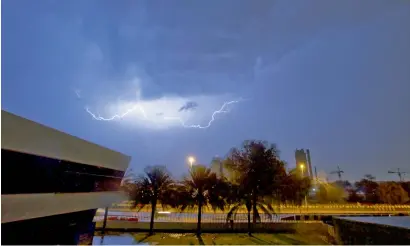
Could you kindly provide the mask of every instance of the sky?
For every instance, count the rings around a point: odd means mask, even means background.
[[[1,107],[5,110],[90,141],[132,156],[130,167],[137,173],[149,165],[165,165],[177,178],[188,171],[187,156],[195,156],[197,163],[208,165],[214,156],[224,157],[232,147],[239,147],[244,140],[255,139],[276,143],[281,151],[281,158],[287,161],[289,169],[295,166],[294,151],[298,148],[310,148],[313,165],[322,173],[328,173],[337,169],[338,164],[344,172],[343,179],[356,180],[369,173],[381,180],[397,180],[397,176],[387,173],[389,169],[400,168],[410,173],[410,0],[383,1],[271,0],[246,1],[238,0],[187,1],[81,0],[2,0],[2,46]],[[330,181],[338,177],[328,174]]]

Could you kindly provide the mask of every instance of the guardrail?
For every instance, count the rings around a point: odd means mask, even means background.
[[[189,223],[193,223],[197,222],[197,214],[191,213],[172,213],[165,216],[161,216],[157,214],[155,217],[155,222],[172,222]],[[146,222],[150,222],[150,213],[144,212],[137,213],[120,215],[107,215],[107,221],[125,221]],[[205,223],[226,223],[227,214],[203,214],[201,221]],[[260,214],[260,223],[275,222],[281,222],[283,217],[278,215],[270,216],[266,214]],[[247,214],[237,214],[234,219],[235,223],[238,222],[247,223]],[[103,221],[104,217],[100,212],[94,218],[94,222]],[[251,214],[251,221],[253,218]]]
[[[406,214],[410,213],[410,205],[392,205],[378,204],[374,205],[340,204],[322,204],[320,205],[297,206],[289,205],[279,205],[273,206],[275,213],[280,214],[348,214],[377,214],[381,213],[384,214],[386,213],[397,214],[401,213]],[[114,204],[111,208],[112,211],[136,211],[136,209],[131,209],[131,202],[126,202],[118,204]],[[228,207],[225,211],[214,211],[205,208],[204,212],[219,213],[226,213],[226,211],[230,211]],[[146,206],[140,211],[147,212],[151,211],[150,206]],[[186,210],[186,212],[196,212],[198,209],[192,209]],[[161,205],[157,205],[157,211],[163,210]],[[246,213],[246,209],[241,209],[237,212]],[[176,210],[172,209],[166,209],[172,212],[177,212]]]
[[[302,214],[298,213],[290,214],[286,214],[280,213],[272,215],[261,213],[259,222],[263,223],[278,222],[303,221],[320,221],[331,216],[390,216],[401,215],[398,213],[376,213],[335,213],[331,214],[327,213],[306,213]],[[145,212],[115,211],[109,210],[107,217],[107,221],[124,221],[145,222],[149,222],[151,217],[151,212]],[[191,223],[197,221],[197,212],[188,213],[190,212],[169,212],[165,213],[156,213],[155,218],[155,222],[168,222]],[[227,213],[202,213],[202,221],[208,223],[227,223]],[[243,223],[247,223],[247,213],[238,213],[232,218],[235,223],[239,222]],[[102,221],[104,218],[104,210],[99,209],[94,219],[96,221]],[[409,217],[410,213],[400,213]],[[251,213],[251,221],[253,221],[253,216]]]

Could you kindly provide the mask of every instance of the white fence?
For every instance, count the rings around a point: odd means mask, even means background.
[[[108,221],[112,220],[116,220],[120,221],[123,220],[130,221],[149,222],[152,215],[148,212],[121,212],[109,211],[107,218]],[[156,214],[155,221],[160,222],[197,222],[197,214],[193,213],[170,213],[168,214]],[[212,214],[210,213],[203,213],[201,219],[202,222],[211,223],[225,223],[227,220],[227,214],[217,213]],[[282,218],[291,215],[276,215],[270,216],[267,214],[260,214],[260,222],[264,223],[267,222],[280,222]],[[248,222],[247,214],[240,213],[242,214],[236,214],[233,219],[236,222]],[[104,218],[104,213],[98,211],[93,221],[102,221]],[[253,216],[251,213],[251,221],[253,221]]]

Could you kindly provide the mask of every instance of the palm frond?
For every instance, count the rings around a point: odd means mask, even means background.
[[[275,213],[276,212],[272,205],[270,203],[266,204],[266,205],[270,212],[271,211],[273,213]]]
[[[226,222],[227,221],[228,221],[232,219],[232,216],[234,216],[234,220],[236,215],[236,214],[239,208],[244,204],[241,203],[237,203],[239,204],[234,205],[229,211],[227,214]]]
[[[255,218],[256,216],[256,221],[259,222],[261,221],[261,218],[258,210],[255,210],[254,213]]]
[[[149,204],[155,204],[160,201],[164,209],[168,204],[172,204],[171,190],[174,189],[174,182],[166,168],[162,166],[150,166],[145,169],[145,173],[134,180],[134,189],[131,196],[133,203],[131,208],[137,208],[138,206],[139,211]]]
[[[265,215],[266,213],[269,217],[271,221],[273,217],[272,212],[272,211],[267,208],[262,204],[258,204],[258,208],[262,210],[264,213]]]

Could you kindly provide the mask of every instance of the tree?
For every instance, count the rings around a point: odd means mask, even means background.
[[[364,191],[365,195],[365,197],[364,202],[373,203],[378,203],[380,199],[379,198],[377,192],[378,186],[379,186],[377,182],[375,182],[375,177],[369,174],[366,174],[363,179],[355,183],[356,189]]]
[[[231,207],[228,213],[226,218],[227,222],[230,220],[234,220],[238,211],[239,211],[241,207],[245,207],[247,212],[248,230],[248,234],[251,235],[251,211],[252,207],[251,198],[250,194],[246,190],[244,186],[235,184],[231,186],[230,192],[230,196],[228,198],[228,204],[232,206]]]
[[[317,194],[317,198],[319,202],[324,203],[340,203],[345,202],[346,198],[347,198],[347,194],[343,187],[338,183],[323,183],[319,185],[319,188]]]
[[[226,218],[227,222],[235,219],[236,215],[241,208],[245,207],[247,211],[247,215],[248,231],[249,236],[252,236],[251,223],[252,197],[245,187],[241,185],[231,185],[231,192],[229,197],[228,202],[231,206]],[[256,203],[257,208],[261,210],[271,218],[274,213],[274,210],[271,204],[273,202],[269,199],[265,198],[259,198]],[[260,215],[257,209],[256,212],[256,219],[260,221]]]
[[[121,182],[121,190],[122,190],[127,194],[128,198],[132,199],[133,197],[133,192],[135,192],[136,191],[135,184],[136,177],[132,170],[133,169],[128,169],[125,173],[123,178]]]
[[[405,191],[406,191],[409,197],[410,197],[410,181],[406,181],[408,182],[400,182],[400,184]]]
[[[238,161],[232,158],[234,157],[230,156],[228,156],[228,157],[222,160],[222,163],[224,171],[224,177],[230,184],[239,185],[241,181],[241,178],[242,174],[238,168],[238,163],[235,162]],[[229,155],[230,155],[236,151],[238,150],[234,148],[229,152]]]
[[[363,198],[362,197],[358,195],[357,190],[352,188],[353,189],[348,190],[348,196],[347,200],[350,204],[351,203],[363,202]]]
[[[139,207],[139,211],[140,210],[147,205],[151,205],[151,210],[150,227],[149,234],[153,235],[154,219],[156,212],[156,207],[159,201],[162,206],[166,206],[171,203],[170,198],[172,194],[174,186],[174,182],[166,168],[162,166],[154,166],[152,167],[147,167],[145,170],[145,174],[137,178],[135,185],[135,189],[136,189],[133,193],[133,200],[134,202],[133,207]]]
[[[279,159],[279,152],[275,144],[270,145],[265,142],[252,140],[254,141],[245,141],[243,145],[240,149],[233,149],[230,154],[231,164],[231,168],[240,175],[237,178],[241,187],[241,192],[246,193],[241,196],[246,197],[246,204],[250,198],[253,214],[253,224],[256,224],[258,217],[259,219],[258,208],[258,204],[265,198],[274,196],[280,188],[280,184],[286,174],[284,162]]]
[[[201,233],[201,225],[202,211],[204,207],[209,206],[215,211],[217,209],[224,210],[226,205],[225,196],[226,198],[229,191],[229,187],[227,183],[217,177],[217,175],[208,168],[202,165],[195,165],[190,169],[189,176],[184,178],[178,188],[180,210],[183,211],[187,208],[191,208],[198,207],[197,233],[198,237]]]
[[[383,203],[394,204],[403,204],[409,201],[409,197],[408,194],[402,187],[399,183],[395,182],[384,182],[379,185],[378,190],[378,194],[380,198],[380,199]]]
[[[285,177],[281,183],[281,187],[278,194],[277,199],[283,202],[291,202],[296,204],[301,205],[304,199],[304,197],[308,195],[311,187],[311,182],[310,178],[306,177],[302,177],[301,173],[295,169],[291,169]]]

